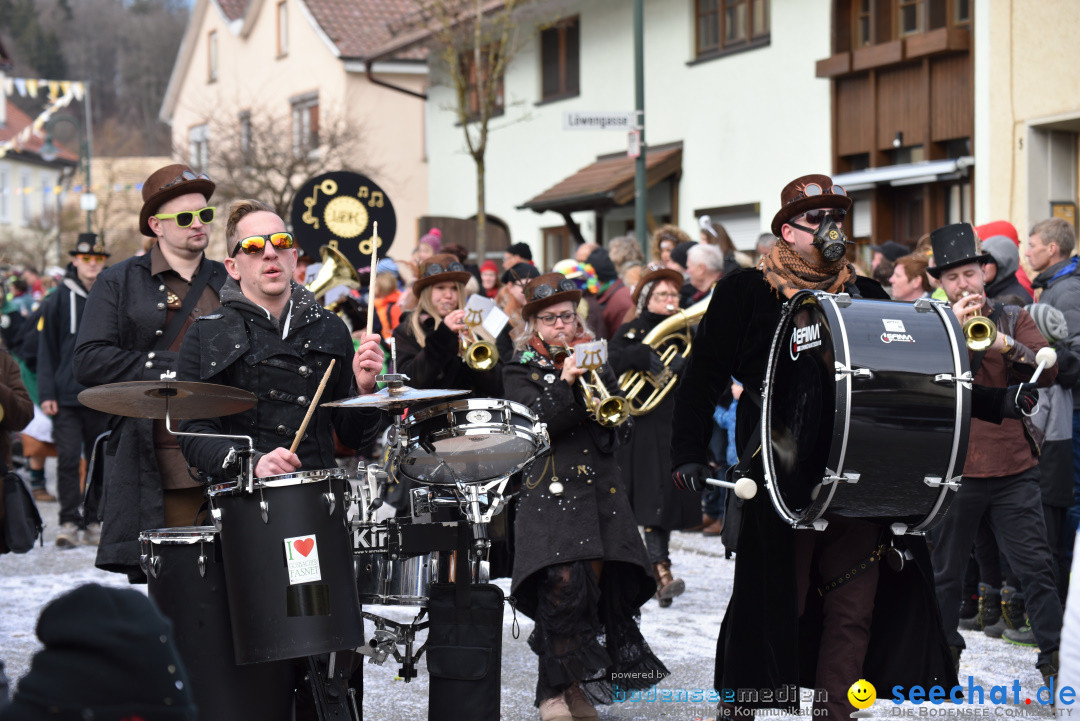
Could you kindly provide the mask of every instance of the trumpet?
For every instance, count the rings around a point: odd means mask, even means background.
[[[498,363],[499,355],[495,345],[490,341],[478,338],[472,327],[461,333],[462,341],[462,347],[461,354],[462,358],[471,369],[481,371],[491,370]]]
[[[605,427],[615,427],[621,425],[627,421],[630,415],[630,407],[625,398],[610,394],[596,370],[592,369],[577,379],[579,383],[586,406],[590,415],[601,425]],[[564,345],[560,352],[559,348],[552,349],[552,358],[557,361],[560,356],[564,357],[572,354],[572,350],[568,345]],[[591,379],[587,381],[585,375]]]
[[[971,350],[977,352],[987,350],[994,342],[997,335],[997,327],[986,317],[979,314],[968,319],[963,323],[962,330],[966,340],[967,347]],[[970,291],[963,291],[961,299],[973,295]]]

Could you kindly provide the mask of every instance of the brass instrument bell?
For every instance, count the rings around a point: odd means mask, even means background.
[[[986,317],[981,315],[977,315],[968,319],[963,323],[962,330],[966,340],[967,347],[974,352],[979,352],[987,349],[995,342],[997,335],[997,326]],[[964,291],[960,298],[964,298],[973,294],[968,291]]]

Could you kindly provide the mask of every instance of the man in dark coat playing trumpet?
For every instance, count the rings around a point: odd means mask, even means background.
[[[880,690],[897,684],[952,687],[956,680],[938,612],[925,542],[919,536],[904,539],[914,558],[900,573],[883,567],[874,556],[882,541],[882,529],[870,521],[831,516],[825,531],[793,530],[773,508],[766,493],[759,493],[743,506],[733,590],[718,640],[714,684],[720,693],[722,718],[737,712],[748,718],[754,708],[799,708],[798,686],[814,689],[814,705],[832,718],[846,718],[853,709],[846,692],[857,680],[866,678]],[[778,242],[757,268],[737,271],[720,279],[696,334],[689,362],[675,401],[671,461],[676,485],[701,492],[707,472],[706,451],[716,401],[733,376],[746,388],[738,409],[736,440],[741,461],[758,448],[750,441],[761,414],[760,389],[765,378],[771,344],[786,301],[804,288],[880,300],[888,297],[876,282],[856,275],[846,257],[841,226],[852,203],[845,190],[823,175],[808,175],[790,182],[781,193],[781,207],[771,223]],[[761,485],[764,477],[760,453],[754,457],[750,475]],[[851,581],[824,590],[847,573]]]

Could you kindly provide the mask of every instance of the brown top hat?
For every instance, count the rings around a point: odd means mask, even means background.
[[[527,319],[537,314],[546,307],[562,302],[569,301],[576,305],[581,300],[581,292],[574,281],[559,273],[546,273],[529,281],[524,290],[524,294],[527,301],[521,312],[521,317]]]
[[[852,201],[843,188],[834,184],[829,176],[814,174],[800,177],[785,186],[781,194],[781,206],[774,216],[770,229],[776,237],[780,237],[782,226],[794,218],[816,208],[836,208],[848,211],[852,205]]]
[[[142,196],[144,201],[140,214],[140,232],[145,236],[154,237],[154,232],[149,228],[148,220],[165,203],[173,198],[190,193],[200,193],[209,201],[215,191],[216,185],[205,173],[197,174],[184,164],[171,164],[156,171],[143,183]]]
[[[413,283],[413,293],[418,296],[424,288],[444,282],[467,283],[471,276],[455,255],[448,254],[439,254],[429,257],[421,266],[419,276]]]
[[[80,233],[74,250],[69,251],[69,256],[84,255],[91,255],[108,257],[111,255],[105,249],[104,245],[100,242],[96,233]]]
[[[675,284],[676,288],[681,288],[684,280],[682,273],[665,267],[659,264],[649,264],[646,268],[645,272],[641,277],[632,294],[632,300],[635,306],[637,306],[642,293],[647,287],[651,291],[656,282],[664,280],[670,281]]]

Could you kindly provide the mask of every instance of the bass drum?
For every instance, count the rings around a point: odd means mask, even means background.
[[[924,299],[911,303],[874,300],[854,300],[846,296],[801,290],[788,302],[773,340],[763,392],[762,436],[764,470],[770,497],[780,516],[794,527],[825,528],[828,514],[878,521],[891,526],[894,533],[925,533],[943,517],[960,482],[967,450],[970,401],[967,352],[958,322],[945,304]]]

